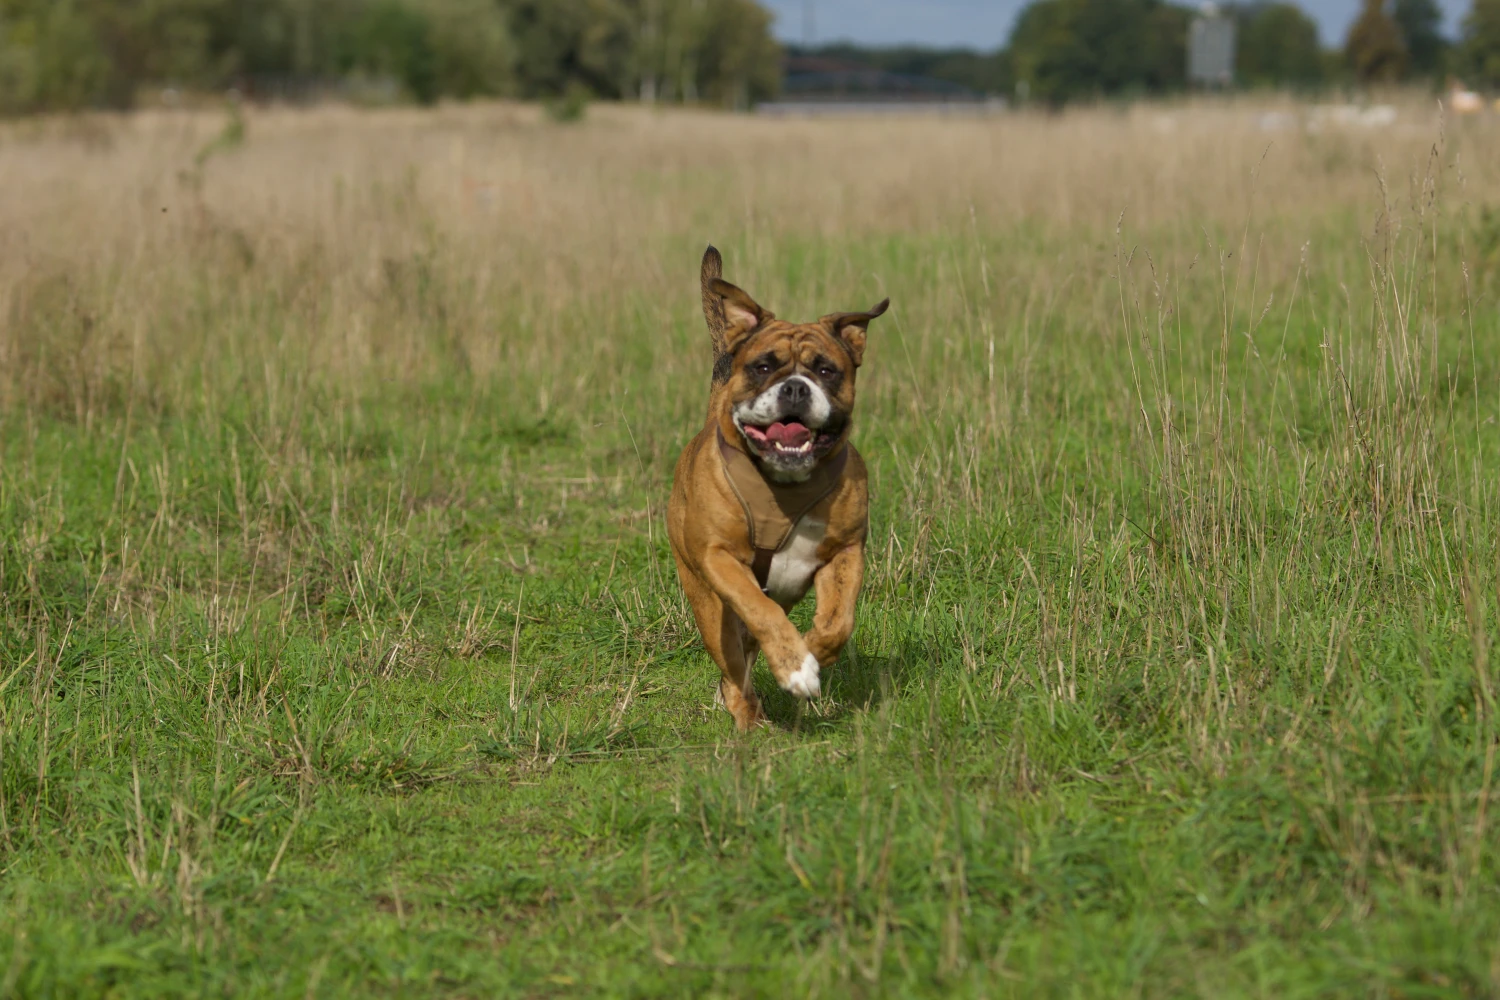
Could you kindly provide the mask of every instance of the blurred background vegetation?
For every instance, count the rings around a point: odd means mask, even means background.
[[[718,103],[743,107],[776,92],[782,54],[770,34],[771,15],[752,0],[0,0],[0,109],[9,112],[87,107],[127,107],[141,99],[143,90],[170,87],[192,92],[236,87],[248,97],[301,99],[331,94],[419,101],[484,96],[547,98],[585,87],[593,97]]]
[[[862,69],[944,82],[980,94],[1026,97],[1053,104],[1082,99],[1167,93],[1183,89],[1186,37],[1193,10],[1158,0],[1038,0],[1021,11],[1010,38],[992,49],[867,48],[848,44],[784,48],[772,37],[772,14],[754,0],[0,0],[0,114],[132,105],[151,95],[215,92],[233,88],[251,99],[307,100],[331,96],[376,102],[503,97],[530,99],[607,99],[699,103],[743,109],[777,94],[788,70]],[[1452,74],[1479,88],[1500,88],[1500,0],[1475,0],[1456,39],[1445,38],[1436,0],[1368,0],[1341,48],[1324,49],[1314,21],[1293,3],[1273,0],[1222,7],[1237,23],[1237,86],[1305,90],[1349,85],[1419,81],[1437,85]]]

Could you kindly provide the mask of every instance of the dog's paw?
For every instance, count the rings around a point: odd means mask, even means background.
[[[799,698],[817,698],[820,694],[820,669],[817,657],[807,652],[800,667],[787,677],[782,687]]]

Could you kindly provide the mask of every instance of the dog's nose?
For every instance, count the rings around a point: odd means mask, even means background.
[[[793,378],[783,383],[780,390],[783,399],[788,405],[799,406],[808,402],[811,396],[810,388],[806,382],[799,378]]]

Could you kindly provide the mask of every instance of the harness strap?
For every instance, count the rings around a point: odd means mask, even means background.
[[[773,557],[786,545],[803,517],[838,488],[848,457],[848,448],[843,446],[830,462],[815,468],[808,480],[800,483],[775,483],[766,479],[748,455],[729,444],[720,431],[717,436],[726,477],[745,514],[750,543],[754,553],[751,568],[760,587],[765,590]]]

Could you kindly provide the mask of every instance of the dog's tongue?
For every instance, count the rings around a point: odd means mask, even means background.
[[[767,438],[777,443],[792,447],[799,447],[811,440],[812,432],[805,426],[797,422],[785,423],[777,422],[767,427],[765,433]]]

